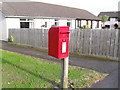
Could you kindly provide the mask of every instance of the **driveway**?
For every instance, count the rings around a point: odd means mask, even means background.
[[[91,69],[102,73],[107,73],[110,75],[108,76],[103,80],[91,86],[93,87],[90,88],[118,88],[118,62],[105,61],[103,60],[91,59],[82,57],[78,57],[70,56],[70,60],[69,63],[70,65],[79,66],[85,68]],[[59,62],[61,61],[57,59],[50,56],[48,56],[47,52],[44,52],[32,49],[20,47],[9,46],[7,43],[8,42],[3,42],[2,45],[2,47],[0,47],[1,48],[5,50],[6,50],[19,53],[32,56],[39,58],[41,58],[54,61]]]

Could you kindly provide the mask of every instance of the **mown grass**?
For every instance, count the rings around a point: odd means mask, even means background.
[[[43,60],[45,59],[40,59],[24,55],[7,51],[1,50],[0,51],[1,53],[2,51],[2,88],[58,88],[60,84],[60,77],[61,65],[60,63],[56,63],[51,61]],[[72,66],[69,66],[69,83],[73,83],[74,84],[73,87],[78,88],[82,88],[89,87],[94,83],[104,78],[107,74],[100,73],[95,71],[86,69],[84,68]]]

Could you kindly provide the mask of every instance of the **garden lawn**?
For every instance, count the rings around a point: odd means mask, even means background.
[[[35,58],[33,57],[20,54],[7,51],[3,50],[0,50],[1,53],[2,51],[2,88],[55,88],[59,87],[60,83],[60,78],[61,64],[59,63],[54,62],[42,59]],[[94,83],[104,78],[107,74],[100,73],[95,71],[82,68],[81,67],[69,66],[69,83],[72,83],[73,83],[73,87],[77,88],[82,88],[89,87]],[[69,84],[69,87],[72,86]]]

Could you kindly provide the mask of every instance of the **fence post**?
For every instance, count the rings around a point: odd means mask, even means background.
[[[62,68],[61,73],[61,88],[63,89],[68,88],[68,71],[69,61],[69,57],[65,57],[67,58],[62,59],[62,64],[61,65],[62,67],[61,70]]]

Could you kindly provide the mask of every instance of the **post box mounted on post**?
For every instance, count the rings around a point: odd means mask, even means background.
[[[59,59],[62,59],[62,63],[61,66],[62,64],[61,79],[61,88],[68,88],[68,72],[69,58],[68,59],[69,53],[69,32],[70,34],[69,29],[69,27],[67,26],[54,26],[49,29],[48,38],[48,55],[55,57]]]
[[[69,47],[69,35],[70,31],[69,33],[69,27],[67,26],[54,26],[49,29],[48,42],[48,55],[58,58],[58,59],[62,59],[68,57],[68,56],[69,52],[68,54],[69,50],[68,51]]]

